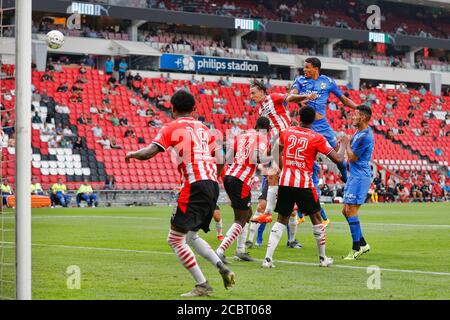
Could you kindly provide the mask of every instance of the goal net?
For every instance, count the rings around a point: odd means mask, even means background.
[[[15,96],[14,69],[13,60],[4,53],[0,53],[0,124],[1,122],[0,141],[1,155],[0,180],[2,197],[0,207],[0,299],[15,299],[16,295],[15,280],[16,276],[15,237],[15,215],[14,208],[7,208],[8,198],[8,193],[13,193],[15,189],[15,106]],[[13,43],[14,31],[13,20],[15,11],[11,3],[0,0],[0,46],[4,47]]]

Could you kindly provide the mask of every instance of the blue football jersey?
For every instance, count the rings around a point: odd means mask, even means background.
[[[370,166],[370,160],[371,160],[374,148],[374,138],[372,129],[369,127],[361,131],[357,131],[352,137],[350,142],[352,151],[358,158],[358,160],[354,162],[349,161],[350,171],[350,176],[353,177],[370,178],[372,176],[372,172]]]
[[[320,75],[317,80],[303,76],[297,77],[293,84],[292,89],[297,89],[300,94],[305,94],[316,93],[318,97],[314,100],[308,101],[306,105],[313,107],[318,114],[326,115],[326,108],[330,91],[339,98],[343,95],[342,91],[336,84],[334,80],[329,77],[324,75]]]

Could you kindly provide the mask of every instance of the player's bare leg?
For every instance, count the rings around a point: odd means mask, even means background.
[[[220,241],[223,241],[224,237],[222,233],[223,231],[223,224],[221,216],[221,212],[219,206],[216,206],[216,208],[213,214],[213,218],[215,222],[216,231],[217,235],[217,239]]]
[[[345,204],[342,212],[347,220],[349,225],[353,243],[352,249],[348,255],[343,259],[348,260],[354,260],[358,259],[361,255],[370,251],[370,246],[365,240],[362,234],[360,223],[358,215],[358,211],[361,205]]]

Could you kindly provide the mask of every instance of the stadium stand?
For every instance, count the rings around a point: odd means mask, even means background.
[[[178,184],[178,174],[168,152],[161,154],[152,162],[135,162],[131,165],[125,164],[123,159],[127,150],[138,149],[151,141],[158,131],[157,126],[149,127],[150,119],[159,118],[163,123],[169,121],[169,102],[162,99],[182,87],[193,92],[197,101],[197,117],[211,127],[233,135],[233,126],[237,130],[253,127],[258,113],[248,100],[249,85],[240,83],[233,83],[229,86],[220,86],[216,81],[193,84],[187,80],[168,79],[163,75],[159,78],[144,78],[141,82],[151,89],[147,100],[142,99],[139,91],[123,85],[110,86],[117,94],[103,95],[102,89],[109,78],[101,71],[89,68],[84,76],[88,82],[82,86],[81,102],[71,102],[72,92],[58,92],[58,87],[63,83],[67,83],[70,89],[80,77],[79,67],[64,67],[62,72],[51,72],[54,81],[43,81],[45,72],[33,71],[33,83],[36,93],[45,94],[54,99],[56,106],[67,105],[69,113],[52,112],[52,103],[33,103],[43,123],[33,123],[32,145],[33,149],[33,175],[38,176],[45,190],[60,177],[67,183],[69,189],[75,189],[85,176],[92,182],[94,189],[102,189],[107,176],[114,176],[118,190],[143,190],[147,189],[170,190]],[[439,165],[448,166],[449,144],[449,120],[443,127],[439,127],[450,110],[449,97],[439,97],[440,105],[436,107],[436,99],[428,91],[422,98],[419,110],[414,110],[416,117],[411,119],[408,126],[399,126],[398,119],[407,119],[412,99],[421,94],[417,91],[401,93],[396,90],[383,90],[378,87],[360,91],[348,90],[349,97],[358,103],[372,103],[376,143],[373,159],[376,164],[403,178],[407,172],[429,172],[434,182],[439,180]],[[351,134],[351,120],[346,111],[330,109],[328,117],[333,129]],[[51,132],[55,129],[69,127],[73,135],[68,145],[49,146],[53,137],[45,132],[46,126]],[[414,132],[421,129],[422,115],[432,113],[444,119],[431,117],[428,121],[429,134],[417,136]],[[103,106],[108,98],[112,114],[92,114],[91,105]],[[106,137],[115,137],[118,148],[105,148],[99,141]],[[14,160],[14,148],[3,148],[3,160]],[[5,161],[3,171],[13,178],[13,161]],[[397,102],[390,115],[386,112],[385,104],[396,96]],[[155,117],[138,115],[137,111],[142,106],[153,111]],[[113,125],[111,121],[112,116],[127,119],[127,125]],[[73,145],[75,137],[80,137],[84,147],[76,149]],[[129,124],[135,133],[133,137],[123,137]],[[92,129],[97,123],[103,134],[96,138]],[[271,90],[275,92],[287,92],[287,87],[274,86]],[[4,102],[5,110],[12,110],[13,100]],[[6,82],[6,89],[13,90],[14,84],[13,79]],[[89,123],[79,123],[80,114],[85,114]],[[246,122],[241,122],[232,115],[244,115]],[[290,111],[295,115],[296,105],[289,105]],[[329,102],[339,103],[333,96]],[[436,148],[441,150],[440,156],[436,154]],[[225,113],[216,112],[221,107]],[[393,135],[389,131],[396,130],[397,134]],[[441,137],[443,131],[447,137]],[[338,181],[335,174],[333,181]]]

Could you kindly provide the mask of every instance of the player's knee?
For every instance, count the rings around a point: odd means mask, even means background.
[[[277,219],[277,223],[278,222],[282,224],[286,225],[288,224],[290,215],[286,216],[284,216],[280,214],[279,214]]]
[[[186,236],[186,241],[190,246],[197,238],[198,240],[199,236],[197,232],[189,231]]]
[[[342,210],[342,214],[347,217],[349,213],[349,209],[347,205],[346,204]]]

